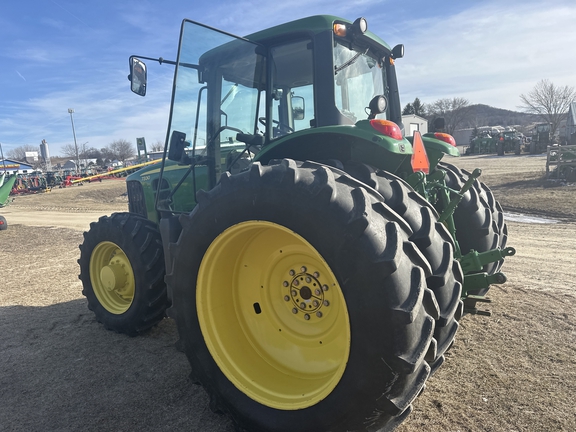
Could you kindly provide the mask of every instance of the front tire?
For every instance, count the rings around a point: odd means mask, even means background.
[[[94,312],[97,320],[110,330],[134,336],[147,330],[159,322],[164,317],[167,304],[167,290],[164,282],[165,268],[162,242],[156,224],[141,216],[130,213],[114,213],[110,217],[104,216],[90,225],[90,230],[84,233],[84,241],[80,246],[81,255],[78,261],[80,268],[79,278],[83,285],[83,293],[88,301],[88,308]]]
[[[239,428],[254,431],[377,431],[393,429],[411,410],[411,403],[423,388],[431,370],[425,359],[435,359],[434,324],[440,312],[433,292],[426,287],[426,277],[432,272],[425,258],[408,238],[409,228],[378,196],[353,178],[322,165],[285,160],[269,167],[255,163],[249,171],[237,175],[223,174],[220,184],[208,193],[198,194],[198,205],[190,215],[181,217],[182,233],[177,243],[170,246],[175,265],[166,279],[174,302],[174,314],[183,346],[191,364],[193,378],[204,386],[211,398],[211,408],[227,413]]]

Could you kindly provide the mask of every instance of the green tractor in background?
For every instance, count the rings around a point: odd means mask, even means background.
[[[403,45],[392,48],[369,30],[363,17],[353,22],[331,16],[315,16],[287,23],[241,38],[189,20],[183,21],[177,61],[130,57],[132,91],[143,96],[146,92],[147,59],[176,65],[169,125],[162,165],[143,168],[126,179],[130,211],[103,217],[85,232],[79,261],[84,294],[97,319],[108,329],[134,336],[147,330],[168,315],[176,321],[180,337],[179,345],[190,360],[193,380],[203,385],[211,399],[211,409],[228,414],[240,431],[371,431],[392,429],[410,413],[412,402],[423,389],[427,379],[443,362],[464,312],[479,313],[475,303],[484,301],[490,285],[507,280],[500,271],[504,258],[515,253],[506,247],[507,233],[501,208],[490,190],[478,180],[480,169],[468,174],[440,159],[459,155],[452,136],[439,132],[404,138],[395,64],[403,55]]]
[[[539,123],[535,125],[533,130],[531,140],[524,147],[524,151],[528,152],[531,154],[540,154],[546,152],[549,145],[553,144],[553,138],[550,133],[551,131],[551,127],[550,123]]]
[[[470,145],[466,150],[466,155],[475,154],[497,154],[502,157],[505,153],[513,153],[517,155],[521,154],[521,144],[522,140],[514,129],[505,130],[501,132],[493,129],[492,131],[487,130],[482,132],[476,137],[471,140]]]

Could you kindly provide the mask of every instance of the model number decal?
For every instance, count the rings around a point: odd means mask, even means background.
[[[150,179],[150,175],[143,175],[145,176],[141,176],[141,181],[149,181]]]

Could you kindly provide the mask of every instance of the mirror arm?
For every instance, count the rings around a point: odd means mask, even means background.
[[[161,57],[157,58],[155,58],[144,56],[140,56],[132,55],[134,56],[130,56],[140,59],[144,59],[147,60],[156,61],[160,64],[167,63],[165,64],[176,65],[179,63],[171,60],[167,60]],[[181,61],[180,65],[186,67],[194,69],[199,70],[201,69],[199,65],[192,64],[188,63],[182,63]]]

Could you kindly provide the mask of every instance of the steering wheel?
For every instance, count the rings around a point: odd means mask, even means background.
[[[292,133],[296,131],[291,127],[287,125],[283,124],[276,120],[272,120],[272,124],[277,126],[279,130],[283,131],[282,130]],[[266,119],[265,117],[259,117],[259,121],[262,125],[266,127],[267,126]]]

